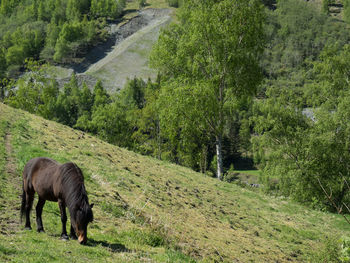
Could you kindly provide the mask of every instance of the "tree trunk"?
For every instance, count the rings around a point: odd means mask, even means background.
[[[201,173],[205,174],[206,173],[207,165],[208,146],[203,144],[202,149],[200,156],[200,169]]]
[[[216,145],[217,163],[217,178],[220,180],[222,180],[223,173],[223,169],[222,152],[222,140],[221,136],[217,136],[216,139]]]
[[[343,200],[347,192],[348,188],[345,184],[344,184],[342,188],[342,190],[339,194],[335,199],[335,203],[338,207],[337,209],[339,212],[339,210],[343,205]]]
[[[158,153],[158,159],[161,160],[161,143],[160,128],[160,123],[158,118],[157,121],[157,137]]]

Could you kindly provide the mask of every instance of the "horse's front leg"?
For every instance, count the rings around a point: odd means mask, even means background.
[[[70,232],[70,238],[76,240],[77,240],[77,238],[74,227],[71,225]]]
[[[66,240],[70,239],[69,238],[67,234],[66,227],[67,218],[66,211],[66,206],[63,200],[58,200],[58,202],[60,210],[61,215],[62,229],[61,239]]]

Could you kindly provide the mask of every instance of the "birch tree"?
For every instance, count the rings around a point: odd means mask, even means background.
[[[167,114],[163,114],[167,118],[176,115],[183,123],[187,122],[187,126],[191,125],[200,132],[204,132],[215,141],[217,160],[217,177],[221,180],[223,172],[222,140],[226,121],[234,109],[237,101],[244,97],[253,95],[262,77],[259,65],[259,58],[263,50],[264,39],[263,32],[264,13],[261,1],[257,0],[224,0],[220,1],[210,0],[190,0],[185,2],[179,16],[180,23],[170,25],[167,29],[163,30],[151,54],[151,65],[157,69],[168,81],[161,93],[161,97],[167,101]]]

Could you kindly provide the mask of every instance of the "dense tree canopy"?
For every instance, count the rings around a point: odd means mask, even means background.
[[[90,0],[51,0],[45,1],[31,0],[27,1],[21,0],[2,0],[0,6],[0,62],[6,62],[1,64],[0,69],[0,77],[13,77],[24,64],[25,59],[29,58],[36,59],[43,59],[62,63],[69,62],[74,62],[75,57],[83,55],[89,47],[106,38],[107,33],[105,29],[106,19],[115,19],[120,16],[125,5],[125,0],[92,1]]]
[[[263,13],[262,6],[259,1],[200,1],[195,0],[184,3],[180,18],[181,24],[174,24],[162,33],[154,49],[151,59],[153,66],[159,70],[162,75],[169,77],[169,83],[176,83],[162,90],[162,94],[169,106],[167,116],[171,116],[171,111],[184,119],[171,123],[166,119],[166,125],[173,125],[177,126],[180,121],[183,128],[186,123],[192,129],[206,136],[215,138],[218,165],[217,176],[221,179],[223,174],[222,155],[222,143],[225,125],[236,102],[243,97],[253,95],[261,78],[259,63],[259,57],[263,49]]]
[[[264,181],[270,190],[276,190],[281,194],[291,196],[299,201],[308,203],[318,208],[328,207],[334,209],[327,199],[322,188],[331,189],[335,203],[340,206],[349,201],[349,188],[346,182],[350,181],[350,172],[349,167],[350,157],[349,153],[350,137],[349,115],[350,109],[350,87],[348,82],[350,63],[350,52],[349,45],[345,45],[340,52],[338,46],[327,47],[320,55],[320,60],[313,63],[312,75],[315,81],[304,87],[303,94],[284,91],[276,92],[276,88],[268,88],[267,98],[255,104],[255,130],[261,135],[255,138],[256,157],[264,167]],[[305,96],[312,108],[306,108],[298,102],[298,96]]]

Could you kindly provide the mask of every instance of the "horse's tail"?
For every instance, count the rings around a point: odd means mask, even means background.
[[[22,222],[23,217],[25,213],[26,203],[26,194],[24,188],[24,181],[22,181],[22,200],[21,204],[20,217],[20,221]]]

